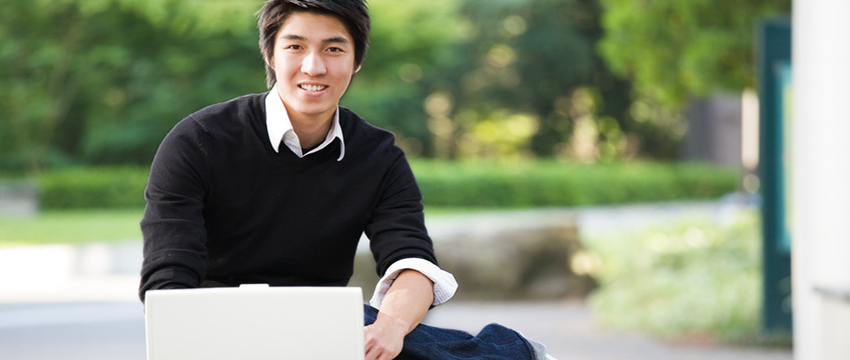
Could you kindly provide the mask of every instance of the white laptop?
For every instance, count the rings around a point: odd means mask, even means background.
[[[145,313],[147,360],[279,359],[358,360],[364,359],[363,302],[361,289],[354,287],[270,287],[263,285],[244,285],[239,288],[216,288],[173,290],[155,290],[146,292]]]

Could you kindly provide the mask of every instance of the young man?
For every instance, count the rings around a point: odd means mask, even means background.
[[[260,46],[267,68],[268,93],[247,95],[203,109],[178,123],[163,141],[153,161],[145,195],[147,205],[141,225],[144,238],[144,257],[139,295],[143,301],[146,290],[240,285],[244,283],[266,283],[272,286],[345,286],[352,274],[355,251],[361,234],[366,232],[381,280],[366,312],[366,359],[413,358],[452,359],[493,354],[491,358],[532,358],[533,345],[511,330],[495,326],[481,333],[490,339],[482,346],[468,334],[418,325],[429,308],[449,300],[457,286],[452,275],[439,268],[425,227],[419,190],[402,150],[394,145],[394,135],[373,126],[338,103],[365,57],[368,46],[369,19],[364,0],[268,0],[259,13]]]

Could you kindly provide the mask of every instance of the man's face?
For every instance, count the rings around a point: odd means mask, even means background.
[[[346,90],[356,70],[354,66],[354,42],[343,23],[333,16],[296,12],[288,17],[277,34],[272,56],[268,61],[275,70],[278,92],[293,122],[316,122],[330,121],[340,99]]]

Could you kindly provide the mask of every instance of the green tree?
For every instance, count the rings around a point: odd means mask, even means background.
[[[221,7],[229,2],[214,1],[209,3],[172,1],[163,3],[140,16],[138,12],[108,12],[99,15],[98,20],[133,22],[122,38],[104,40],[101,44],[114,42],[114,46],[128,53],[128,61],[109,72],[109,87],[96,89],[106,96],[105,101],[91,103],[90,111],[84,114],[85,121],[84,134],[78,152],[87,163],[128,163],[148,164],[162,138],[178,120],[207,105],[247,93],[265,91],[262,60],[258,50],[253,12],[257,9],[244,3],[232,2],[239,5]],[[169,14],[166,18],[157,17],[162,12]],[[92,93],[88,99],[97,98],[97,93]]]
[[[753,53],[755,36],[754,31],[759,18],[779,14],[790,14],[791,0],[698,0],[688,1],[666,0],[600,0],[604,7],[603,24],[605,35],[599,43],[600,51],[612,69],[619,74],[633,78],[636,91],[656,99],[664,104],[681,105],[694,96],[703,96],[717,90],[740,91],[747,87],[753,87]]]
[[[255,12],[264,1],[188,0],[35,0],[5,2],[0,13],[0,62],[7,65],[0,69],[0,169],[38,169],[70,162],[93,164],[118,163],[148,164],[163,136],[183,117],[207,105],[247,93],[265,91],[262,61],[258,50]],[[598,21],[602,10],[596,0],[370,0],[373,21],[372,46],[363,68],[342,101],[369,120],[398,134],[399,142],[415,155],[456,157],[463,154],[502,156],[519,153],[552,156],[571,141],[578,118],[591,129],[592,143],[619,143],[630,132],[628,105],[629,82],[613,78],[593,49],[602,32]]]
[[[565,102],[578,88],[589,87],[596,96],[595,111],[600,119],[621,134],[618,120],[627,114],[628,82],[614,79],[594,50],[595,41],[602,35],[599,20],[600,8],[596,0],[412,0],[401,3],[387,0],[374,0],[369,3],[373,17],[372,49],[362,69],[342,103],[356,108],[368,120],[397,132],[399,142],[414,154],[454,158],[462,156],[508,156],[520,154],[551,156],[571,137],[574,119],[565,108]]]
[[[454,49],[468,37],[464,22],[459,12],[460,0],[370,0],[369,5],[372,21],[371,42],[369,52],[362,69],[356,76],[342,101],[343,105],[350,106],[370,122],[393,131],[398,135],[398,140],[412,155],[423,154],[431,156],[432,134],[427,125],[427,115],[424,109],[425,100],[434,90],[456,80],[447,78],[445,70],[465,61]]]
[[[619,123],[627,105],[628,82],[617,80],[611,75],[594,49],[595,43],[602,33],[599,23],[601,8],[596,0],[466,0],[461,9],[470,33],[454,50],[462,60],[441,73],[445,82],[434,90],[436,103],[447,102],[452,105],[450,116],[443,117],[430,115],[431,126],[441,147],[437,153],[451,158],[468,154],[501,156],[506,144],[516,152],[532,156],[560,156],[573,135],[577,115],[571,110],[574,92],[585,89],[594,94],[594,127],[602,128],[601,122],[612,124],[615,129],[607,134],[622,133]],[[532,131],[521,143],[507,144],[507,140],[526,136]],[[606,141],[604,132],[597,131],[594,141]]]
[[[204,106],[247,93],[265,91],[262,60],[257,47],[256,12],[264,1],[138,0],[37,0],[6,3],[0,13],[0,61],[12,65],[0,68],[0,81],[7,85],[0,89],[0,168],[37,171],[48,166],[77,162],[92,164],[115,163],[148,164],[162,138],[178,120]],[[375,0],[369,2],[373,17],[372,50],[343,102],[364,115],[367,119],[398,132],[402,141],[423,149],[431,139],[425,123],[423,104],[435,83],[444,81],[440,70],[459,61],[451,49],[463,36],[463,25],[458,13],[459,0],[411,0],[403,2]]]
[[[35,0],[5,2],[0,13],[0,62],[7,65],[0,67],[0,128],[0,164],[4,168],[37,171],[51,164],[83,160],[94,162],[149,162],[158,142],[175,121],[175,113],[194,111],[200,102],[212,98],[223,99],[252,87],[246,79],[262,78],[261,59],[239,48],[256,48],[255,36],[249,36],[253,25],[252,15],[259,2],[148,0]],[[257,62],[258,72],[247,71],[238,62],[247,60]],[[221,43],[214,42],[221,35],[241,40]]]
[[[645,142],[671,148],[682,131],[682,112],[692,99],[706,96],[719,91],[737,92],[754,87],[754,31],[759,18],[790,13],[792,0],[599,0],[604,8],[602,23],[605,33],[598,45],[599,51],[613,71],[619,76],[633,81],[634,97],[630,114],[636,120],[635,124],[645,135]]]

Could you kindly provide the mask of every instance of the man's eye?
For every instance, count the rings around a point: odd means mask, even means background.
[[[328,51],[333,52],[342,52],[344,51],[340,48],[334,47],[330,47],[332,48],[328,48]]]
[[[286,49],[295,50],[299,50],[303,48],[299,45],[297,45],[293,44],[286,47]]]

